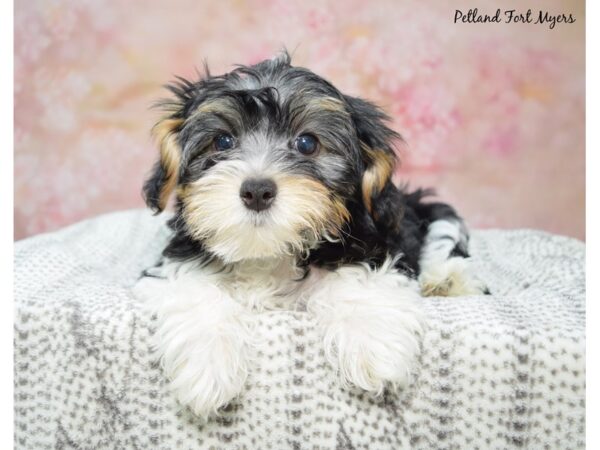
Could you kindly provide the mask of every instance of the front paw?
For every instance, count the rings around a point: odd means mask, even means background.
[[[195,290],[179,281],[175,286],[171,286],[171,295],[156,303],[157,325],[154,344],[164,372],[177,399],[183,405],[189,407],[194,414],[206,419],[209,415],[218,414],[219,409],[226,405],[243,391],[248,372],[250,353],[253,341],[249,318],[242,308],[213,286],[206,284]]]
[[[218,337],[202,342],[195,342],[195,346],[171,341],[163,343],[161,362],[166,375],[170,380],[170,385],[178,401],[183,405],[188,406],[193,413],[206,420],[210,415],[218,415],[221,408],[240,395],[243,390],[248,373],[246,351],[242,342],[226,337]]]
[[[386,386],[393,389],[406,387],[410,382],[420,349],[420,341],[424,332],[424,325],[420,311],[405,301],[401,307],[387,308],[377,304],[377,300],[373,299],[372,303],[361,312],[359,307],[352,316],[341,317],[328,328],[325,335],[325,354],[328,360],[336,370],[342,387],[356,386],[375,395],[381,394]]]

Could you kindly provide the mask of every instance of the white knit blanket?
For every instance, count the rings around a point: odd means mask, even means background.
[[[307,449],[401,449],[584,448],[585,362],[584,244],[576,240],[531,230],[474,231],[470,247],[479,274],[492,290],[493,296],[423,299],[430,326],[423,343],[420,372],[416,381],[405,391],[375,399],[358,391],[350,392],[340,389],[323,355],[314,322],[306,313],[278,311],[262,314],[258,331],[265,345],[243,395],[220,416],[205,424],[177,404],[150,349],[154,321],[130,292],[142,270],[156,263],[169,235],[163,217],[154,217],[141,210],[104,216],[16,243],[15,270],[16,327],[15,336],[15,439],[17,449],[185,449],[190,448]]]

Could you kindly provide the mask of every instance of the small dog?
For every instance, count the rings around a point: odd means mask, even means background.
[[[330,83],[307,69],[293,66],[287,52],[252,66],[240,66],[224,76],[207,75],[195,83],[181,78],[169,87],[175,99],[161,103],[167,114],[153,129],[160,146],[160,157],[144,187],[145,202],[158,214],[164,209],[173,190],[176,194],[176,211],[169,223],[173,233],[160,265],[146,272],[137,288],[143,298],[153,298],[158,321],[156,336],[163,368],[179,401],[202,418],[216,412],[242,391],[249,369],[253,313],[278,308],[307,310],[323,332],[324,352],[344,387],[354,386],[378,395],[387,386],[393,388],[407,386],[426,324],[419,306],[419,296],[453,296],[485,293],[485,288],[468,269],[467,230],[453,208],[445,204],[422,202],[431,191],[397,188],[391,178],[397,161],[393,145],[401,137],[387,126],[388,117],[373,103],[343,94]]]

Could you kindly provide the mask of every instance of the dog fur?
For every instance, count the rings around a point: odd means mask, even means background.
[[[324,352],[343,387],[357,387],[378,396],[386,388],[401,388],[409,384],[427,323],[419,306],[420,295],[458,296],[485,293],[485,287],[473,276],[468,263],[468,233],[461,218],[447,204],[423,201],[432,192],[424,190],[409,191],[392,183],[392,175],[397,162],[393,144],[401,137],[387,126],[387,116],[371,102],[344,95],[329,82],[306,69],[292,66],[288,53],[252,66],[240,66],[223,76],[206,75],[196,82],[181,79],[169,86],[174,98],[160,104],[167,114],[154,128],[161,155],[144,187],[146,202],[156,213],[163,211],[174,191],[176,211],[169,222],[173,235],[158,266],[146,271],[135,289],[157,315],[156,347],[165,372],[179,401],[201,417],[209,417],[241,393],[251,367],[254,344],[252,317],[264,310],[288,309],[309,311],[322,331]],[[257,191],[248,191],[255,209],[247,207],[241,190],[246,180],[270,180],[262,200],[252,197]]]

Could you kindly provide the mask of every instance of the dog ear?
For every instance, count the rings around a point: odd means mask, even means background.
[[[384,112],[375,105],[363,99],[345,96],[345,100],[347,101],[360,143],[364,169],[361,182],[361,187],[362,200],[366,209],[371,215],[376,223],[384,223],[389,226],[398,227],[398,218],[401,214],[391,212],[389,207],[398,203],[396,198],[400,193],[391,180],[397,160],[393,145],[395,140],[401,139],[400,135],[386,125],[389,118]]]
[[[155,164],[151,175],[144,184],[143,192],[146,203],[154,212],[159,213],[163,211],[173,190],[177,184],[179,168],[181,159],[181,149],[178,138],[178,134],[185,119],[180,118],[168,117],[158,122],[153,128],[152,133],[159,146],[160,152],[159,160]]]
[[[182,151],[179,134],[184,124],[186,115],[198,90],[198,84],[181,77],[175,77],[177,79],[164,87],[171,92],[172,97],[168,99],[162,99],[153,106],[162,110],[167,114],[152,128],[152,134],[160,149],[159,159],[154,165],[151,176],[146,181],[143,188],[143,195],[148,206],[158,214],[163,211],[173,190],[177,184],[182,155]],[[205,64],[205,78],[211,78],[208,68]]]

